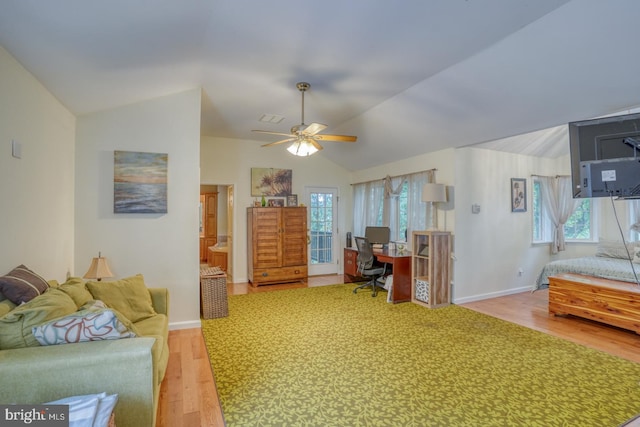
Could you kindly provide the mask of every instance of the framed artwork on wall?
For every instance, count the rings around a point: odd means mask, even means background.
[[[526,194],[526,179],[516,178],[511,178],[511,212],[526,212],[527,208],[526,201],[527,192]]]
[[[266,196],[285,197],[292,194],[292,169],[261,168],[251,168],[251,196]]]
[[[114,151],[114,213],[167,213],[167,185],[168,153],[155,153],[124,151]]]
[[[290,207],[297,207],[298,205],[298,203],[297,194],[294,194],[287,196],[286,200],[287,202],[287,206]]]

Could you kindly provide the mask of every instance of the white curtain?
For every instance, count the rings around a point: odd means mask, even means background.
[[[364,236],[365,228],[368,225],[383,225],[380,217],[380,213],[383,202],[384,194],[384,182],[381,180],[358,184],[353,185],[354,227],[353,236]]]
[[[560,176],[558,177],[538,177],[540,184],[541,195],[545,211],[551,221],[553,227],[552,231],[551,252],[554,254],[565,250],[564,225],[568,219],[573,213],[579,202],[572,198],[572,189],[571,178],[566,176]]]
[[[390,226],[390,241],[403,240],[405,239],[401,236],[397,236],[397,231],[398,227],[393,225],[397,225],[399,220],[398,211],[399,196],[402,190],[403,185],[406,180],[406,176],[398,177],[394,177],[386,176],[384,179],[384,199],[383,226]]]
[[[354,236],[364,235],[366,225],[376,225],[389,226],[391,230],[390,240],[409,240],[412,230],[422,230],[426,228],[427,220],[427,206],[421,199],[423,184],[430,182],[434,182],[435,170],[430,170],[397,177],[388,176],[381,180],[353,185],[354,196],[353,200],[354,210]],[[399,225],[399,196],[406,181],[408,186],[407,215],[407,236],[398,235]],[[382,215],[379,213],[382,206]]]
[[[630,230],[640,234],[640,200],[631,200],[630,203]]]
[[[433,204],[428,204],[422,201],[422,189],[425,183],[435,183],[435,169],[413,174],[408,177],[408,187],[407,228],[407,241],[411,242],[411,232],[417,230],[426,230],[428,221],[434,213]],[[403,235],[401,240],[405,240]],[[428,208],[430,208],[428,213]]]

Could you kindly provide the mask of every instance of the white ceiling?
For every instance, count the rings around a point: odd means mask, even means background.
[[[357,144],[325,142],[321,154],[353,171],[448,147],[458,147],[535,131],[640,105],[640,60],[637,28],[640,6],[638,0],[408,0],[401,1],[343,0],[134,0],[87,1],[83,0],[3,0],[0,4],[0,43],[72,111],[80,115],[199,87],[203,88],[202,135],[254,140],[257,145],[275,141],[278,137],[251,133],[252,128],[286,132],[300,121],[300,95],[294,84],[304,80],[312,85],[305,97],[305,121],[329,124],[325,132],[358,135]],[[263,113],[285,116],[279,125],[258,122]],[[286,144],[264,150],[280,150],[286,156]]]

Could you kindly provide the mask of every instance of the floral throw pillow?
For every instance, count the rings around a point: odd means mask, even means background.
[[[111,309],[92,307],[61,318],[56,319],[32,328],[32,332],[37,341],[42,345],[53,345],[91,341],[121,339],[122,338],[133,338],[138,335],[122,321],[118,317],[115,312]]]

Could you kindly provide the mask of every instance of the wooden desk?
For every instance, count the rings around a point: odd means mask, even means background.
[[[379,262],[386,263],[391,267],[393,276],[393,286],[391,298],[392,303],[407,302],[411,301],[411,252],[405,251],[401,252],[385,250],[381,251],[374,251],[374,255]],[[367,280],[357,276],[357,266],[355,261],[357,257],[357,250],[353,248],[344,248],[344,279],[345,283]]]

